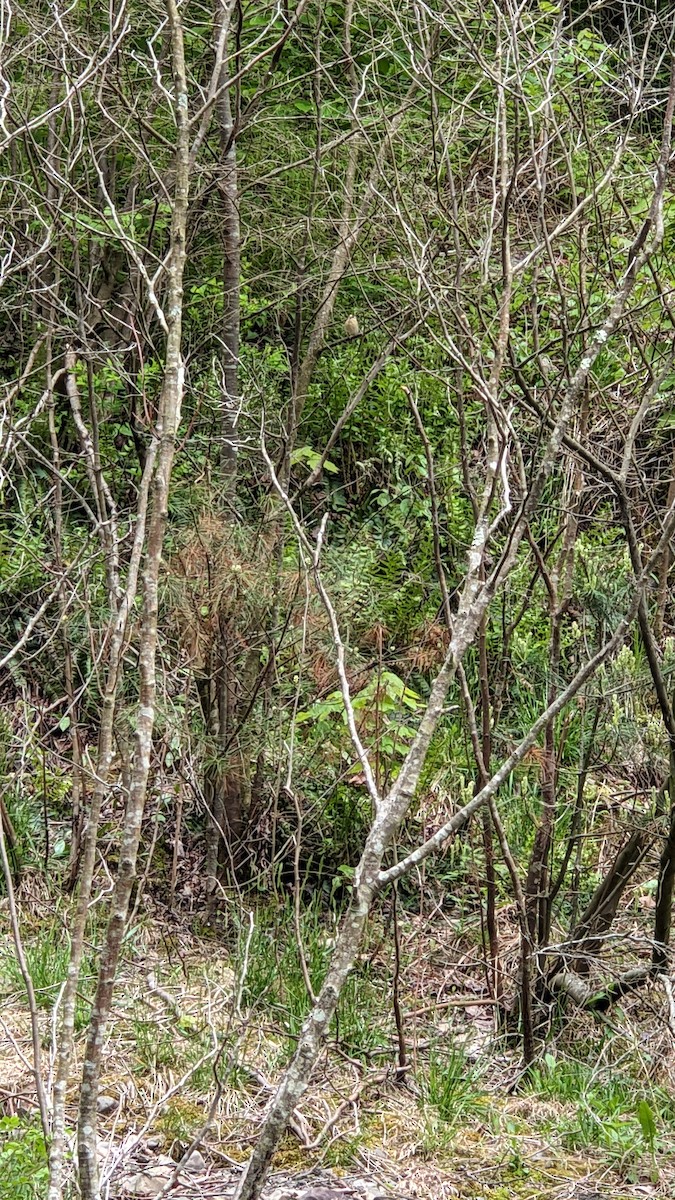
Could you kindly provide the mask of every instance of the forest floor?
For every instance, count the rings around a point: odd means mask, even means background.
[[[404,1013],[407,1066],[404,1083],[396,1082],[397,1045],[391,1003],[391,938],[377,921],[340,1016],[336,1039],[326,1050],[278,1154],[266,1195],[272,1200],[294,1200],[321,1183],[317,1196],[373,1200],[377,1197],[484,1200],[596,1200],[675,1196],[673,1045],[666,994],[658,986],[635,997],[601,1023],[580,1016],[558,1032],[530,1079],[521,1078],[518,1050],[495,1039],[494,1012],[479,959],[476,920],[436,913],[426,917],[403,915],[400,997]],[[301,1021],[305,1003],[272,930],[243,922],[235,945],[220,937],[197,936],[189,926],[148,903],[129,935],[109,1032],[100,1102],[102,1171],[110,1196],[152,1197],[176,1175],[171,1197],[226,1197],[231,1195]],[[15,1133],[35,1119],[35,1096],[31,1073],[30,1024],[8,938],[0,943],[0,1116],[14,1118]],[[38,992],[46,1077],[53,1063],[51,1008],[63,970],[64,940],[44,898],[33,904],[33,928],[26,931],[27,952]],[[647,1099],[657,1127],[653,1142],[637,1118],[640,1098]],[[500,912],[503,952],[516,940],[511,911]],[[330,946],[329,928],[304,946],[310,967],[318,949]],[[92,980],[84,977],[78,1023],[82,1040]],[[179,1176],[175,1165],[199,1139],[199,1147]],[[70,1117],[74,1124],[76,1091],[72,1088]]]

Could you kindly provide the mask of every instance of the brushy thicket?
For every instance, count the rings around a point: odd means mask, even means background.
[[[354,8],[349,56],[344,49],[345,4],[312,5],[272,68],[256,63],[237,83],[240,349],[236,477],[223,478],[223,325],[230,302],[224,276],[216,130],[195,166],[184,299],[185,402],[164,543],[154,753],[128,955],[151,921],[178,920],[224,948],[246,980],[239,1004],[256,1017],[274,1012],[274,1070],[291,1050],[308,1009],[307,981],[319,988],[373,812],[349,732],[330,622],[311,581],[307,555],[274,489],[261,438],[310,537],[328,520],[320,570],[340,627],[356,725],[383,791],[397,778],[449,643],[448,621],[461,592],[492,428],[481,387],[495,362],[507,256],[526,263],[509,288],[510,331],[498,386],[525,479],[531,480],[548,424],[618,290],[651,199],[670,75],[668,56],[641,8],[538,2],[505,20],[485,4],[441,4],[423,15],[368,2]],[[27,957],[41,1010],[51,1008],[66,973],[69,947],[57,938],[78,868],[77,848],[96,762],[110,603],[102,543],[92,533],[92,485],[67,393],[44,383],[75,342],[79,355],[73,374],[116,516],[124,564],[135,526],[138,488],[163,378],[163,334],[142,305],[125,325],[139,247],[159,261],[167,248],[173,128],[143,64],[154,13],[130,3],[139,48],[105,87],[106,118],[89,90],[77,119],[98,156],[95,170],[66,121],[14,142],[7,226],[20,231],[27,264],[8,278],[0,305],[0,375],[9,392],[39,338],[37,365],[11,397],[11,427],[30,433],[0,442],[0,655],[31,630],[0,676],[0,785],[17,888],[31,912]],[[611,976],[648,959],[666,813],[673,799],[671,750],[644,637],[636,626],[499,790],[504,832],[525,883],[544,821],[551,817],[538,957],[542,1055],[523,1086],[565,1108],[557,1129],[570,1149],[601,1147],[622,1169],[658,1152],[675,1121],[669,1082],[656,1068],[657,1050],[606,1050],[614,1035],[584,1025],[585,1045],[573,1056],[563,1010],[546,977],[546,946],[565,943],[635,830],[644,836],[602,965]],[[569,429],[588,455],[571,450],[551,474],[514,566],[463,662],[488,763],[494,769],[622,619],[635,580],[621,505],[591,455],[618,473],[627,436],[650,383],[660,380],[640,423],[624,491],[642,557],[654,550],[672,487],[675,378],[670,297],[675,281],[675,200],[670,180],[663,200],[664,241],[636,285],[622,326],[598,356]],[[512,1053],[520,1032],[518,932],[511,875],[488,816],[377,900],[373,938],[341,1000],[334,1036],[342,1053],[366,1064],[391,1054],[391,952],[401,924],[453,920],[476,977],[491,990],[503,1052]],[[421,842],[474,794],[480,773],[460,685],[451,690],[395,853]],[[487,1061],[433,1035],[419,1076],[429,1153],[444,1143],[438,1127],[489,1119]],[[117,783],[107,792],[100,829],[101,863],[114,874],[138,697],[139,627],[132,625],[116,709]],[[292,428],[293,388],[344,221],[364,212],[299,419]],[[12,1117],[0,1119],[0,1198],[42,1195],[45,1147],[35,1128]],[[28,75],[32,6],[16,15],[13,86],[30,112],[52,93],[54,63]],[[671,691],[675,642],[667,569],[646,605],[662,678]],[[209,1040],[201,1027],[184,1056],[134,1016],[135,1054],[149,1070],[195,1062]],[[188,71],[196,98],[212,48],[209,21],[186,16]],[[212,894],[206,892],[214,797],[236,798],[237,830],[216,840]],[[392,350],[313,478],[336,422],[390,338]],[[94,46],[104,17],[77,2],[67,18],[80,46]],[[89,1020],[98,917],[75,1018],[78,1034]],[[271,16],[253,7],[240,14],[244,59]],[[502,991],[490,955],[490,913],[502,920]],[[4,947],[0,980],[6,997],[20,996],[23,983]],[[36,276],[28,248],[47,231],[54,244]],[[509,528],[499,527],[485,563],[487,572],[508,544]],[[397,963],[410,999],[415,990],[413,953]],[[83,765],[79,812],[73,813],[74,753]],[[51,178],[69,180],[56,217]],[[364,82],[357,121],[350,71]],[[46,930],[42,905],[54,903],[59,919]],[[54,587],[64,562],[70,569],[66,593]],[[354,140],[353,197],[344,200]],[[359,335],[343,331],[349,314],[359,314]]]

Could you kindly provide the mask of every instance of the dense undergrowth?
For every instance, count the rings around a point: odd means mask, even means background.
[[[14,896],[48,1085],[58,1075],[69,962],[82,951],[72,1009],[76,1059],[66,1064],[66,1154],[73,1167],[81,1060],[106,1045],[100,1085],[111,1106],[99,1114],[111,1151],[147,1121],[151,1150],[179,1158],[212,1114],[203,1142],[214,1163],[241,1165],[255,1144],[267,1106],[326,978],[345,917],[357,905],[371,829],[413,762],[409,802],[384,842],[384,872],[438,834],[438,846],[393,883],[373,882],[371,919],[337,1003],[306,1099],[290,1117],[275,1163],[368,1167],[382,1153],[398,1172],[439,1163],[438,1196],[562,1195],[568,1176],[669,1194],[675,1118],[670,924],[675,876],[675,614],[671,598],[675,444],[673,109],[675,102],[675,36],[669,4],[335,3],[196,7],[127,3],[123,21],[78,1],[52,20],[43,4],[15,6],[0,117],[9,157],[0,192],[7,241],[0,257],[0,779],[3,915]],[[0,939],[0,1200],[46,1196],[48,1131],[37,1124],[25,975],[9,933]],[[484,806],[445,839],[439,833],[515,754]],[[155,462],[171,445],[165,495]],[[178,432],[166,434],[171,386]],[[449,687],[432,709],[443,671]]]

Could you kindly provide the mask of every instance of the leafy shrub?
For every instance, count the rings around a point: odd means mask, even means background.
[[[0,1117],[0,1200],[37,1200],[46,1195],[48,1176],[47,1154],[42,1130],[34,1124],[23,1124],[18,1117]]]

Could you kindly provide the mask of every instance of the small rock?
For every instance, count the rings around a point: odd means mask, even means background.
[[[181,1169],[192,1174],[198,1174],[204,1172],[206,1169],[206,1163],[202,1155],[199,1150],[194,1150],[187,1161]]]
[[[118,1108],[118,1100],[113,1096],[106,1094],[100,1094],[97,1099],[97,1110],[99,1114],[104,1115],[110,1114]]]
[[[151,1200],[159,1194],[172,1175],[172,1171],[169,1167],[159,1166],[140,1173],[133,1177],[125,1191],[125,1195],[130,1195],[139,1200]]]
[[[300,1194],[299,1200],[350,1200],[354,1196],[354,1192],[348,1192],[342,1189],[318,1186],[320,1187],[311,1187]]]

